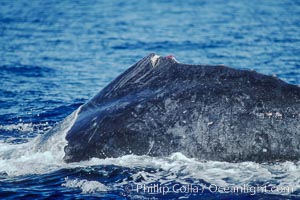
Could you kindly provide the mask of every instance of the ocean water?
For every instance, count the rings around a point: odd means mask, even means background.
[[[97,199],[101,197],[105,199],[300,199],[300,162],[258,163],[251,162],[233,163],[209,161],[201,161],[186,157],[178,151],[166,158],[129,155],[118,158],[94,159],[83,162],[67,164],[63,162],[63,148],[66,143],[64,137],[76,117],[76,109],[96,94],[114,78],[141,58],[152,52],[162,55],[173,54],[180,62],[194,64],[223,64],[234,68],[255,70],[262,73],[276,76],[292,84],[300,85],[300,1],[290,0],[278,1],[274,0],[266,1],[203,0],[155,1],[138,0],[128,1],[76,1],[50,1],[0,0],[0,193],[0,199]],[[69,115],[57,131],[57,136],[42,147],[37,146],[40,135],[44,134]]]

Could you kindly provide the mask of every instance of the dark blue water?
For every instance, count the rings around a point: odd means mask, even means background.
[[[233,1],[185,0],[173,2],[167,1],[43,1],[21,1],[0,0],[0,174],[0,197],[25,199],[94,198],[103,197],[113,199],[170,198],[208,199],[300,199],[300,162],[288,162],[271,164],[211,162],[194,160],[178,153],[162,159],[131,155],[115,159],[93,159],[87,162],[66,164],[61,160],[61,144],[55,143],[42,150],[32,148],[36,139],[75,110],[136,61],[152,52],[162,55],[173,54],[181,62],[195,64],[223,64],[236,68],[252,69],[265,74],[274,75],[292,84],[300,85],[300,1],[291,0],[279,1]],[[245,183],[249,190],[237,192],[220,190],[215,191],[214,186],[223,187],[243,186]],[[273,187],[288,187],[290,191],[269,192]],[[194,191],[177,190],[190,184],[194,185]],[[161,190],[149,190],[151,186],[159,188],[170,188],[164,195]],[[268,191],[252,192],[259,187],[265,187]],[[148,187],[143,191],[142,186]],[[61,133],[67,131],[62,128]]]

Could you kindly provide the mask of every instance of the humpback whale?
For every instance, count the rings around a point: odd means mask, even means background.
[[[178,63],[173,56],[162,57],[155,54],[150,54],[139,61],[115,79],[90,100],[79,108],[78,116],[66,135],[67,144],[64,149],[65,153],[64,160],[68,162],[75,162],[89,159],[93,157],[102,158],[122,156],[128,154],[156,156],[167,156],[174,152],[181,152],[187,156],[202,160],[211,160],[235,162],[246,161],[262,162],[292,160],[299,160],[300,156],[300,90],[298,86],[289,84],[275,77],[261,74],[254,71],[235,69],[221,65],[194,65]]]

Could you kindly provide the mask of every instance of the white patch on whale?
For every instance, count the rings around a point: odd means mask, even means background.
[[[153,68],[155,68],[158,62],[158,60],[160,57],[161,56],[155,55],[151,58],[151,63]]]

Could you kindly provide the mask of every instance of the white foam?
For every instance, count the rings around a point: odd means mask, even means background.
[[[19,124],[4,125],[0,125],[0,129],[9,131],[16,130],[22,132],[30,132],[34,131],[33,126],[33,124],[31,123],[17,123]]]
[[[138,167],[142,169],[146,168],[159,169],[154,173],[140,171],[132,175],[134,177],[143,177],[143,184],[149,184],[157,181],[163,184],[175,180],[183,184],[187,184],[186,179],[200,179],[212,184],[222,187],[248,185],[254,182],[259,182],[263,184],[268,184],[275,185],[278,187],[289,187],[291,192],[300,190],[300,161],[296,162],[291,162],[287,161],[282,163],[262,164],[251,162],[232,163],[213,161],[199,161],[195,159],[189,158],[180,153],[175,153],[170,156],[165,158],[158,158],[147,156],[128,155],[118,158],[110,158],[102,159],[94,158],[89,161],[69,164],[69,167],[80,167],[98,165],[113,165],[131,168],[135,168]],[[115,184],[116,187],[128,184],[126,181],[122,183]],[[286,195],[290,193],[281,193],[280,194]]]
[[[50,126],[49,126],[48,122],[36,124],[31,123],[27,123],[19,122],[21,123],[6,125],[0,125],[0,129],[2,130],[9,131],[17,131],[23,133],[25,133],[37,131],[37,133],[43,132],[48,130],[52,127]]]
[[[65,183],[62,184],[62,186],[70,188],[76,188],[81,190],[83,194],[90,193],[100,192],[107,191],[108,189],[105,185],[97,181],[89,181],[85,179],[69,179],[67,178],[69,177],[65,178]]]
[[[14,159],[5,159],[2,154],[0,157],[0,169],[10,175],[14,176],[28,174],[36,174],[45,173],[62,168],[73,168],[100,165],[112,165],[134,169],[138,168],[142,169],[131,175],[133,177],[133,181],[137,181],[140,176],[143,184],[149,184],[157,181],[163,184],[173,181],[179,182],[183,184],[187,184],[186,180],[192,179],[197,180],[203,180],[209,183],[217,185],[221,187],[247,185],[256,182],[275,185],[278,187],[289,187],[296,191],[300,191],[300,162],[287,162],[271,164],[262,164],[251,162],[232,163],[212,161],[199,161],[195,159],[189,158],[180,153],[176,153],[164,158],[158,158],[147,156],[128,155],[117,158],[110,158],[102,159],[94,158],[88,161],[67,164],[57,158],[57,157],[52,151],[36,152],[32,154],[27,153]],[[105,186],[99,182],[78,179],[66,180],[63,186],[71,188],[79,188],[84,193],[90,193],[108,190],[113,190],[129,183],[125,180],[118,183],[114,183],[113,187]],[[0,147],[0,152],[9,152],[16,149],[11,145],[5,145]],[[19,145],[15,145],[18,151],[23,148],[24,144]],[[155,170],[151,172],[143,169],[148,168]]]
[[[41,135],[33,139],[27,143],[20,144],[16,144],[0,143],[0,172],[5,173],[10,176],[16,176],[30,174],[37,174],[46,173],[60,168],[66,165],[63,160],[64,154],[64,147],[67,143],[65,137],[67,132],[71,128],[77,117],[80,108],[79,108],[66,118],[57,128],[56,132],[48,138],[41,145],[41,140],[45,136]]]

